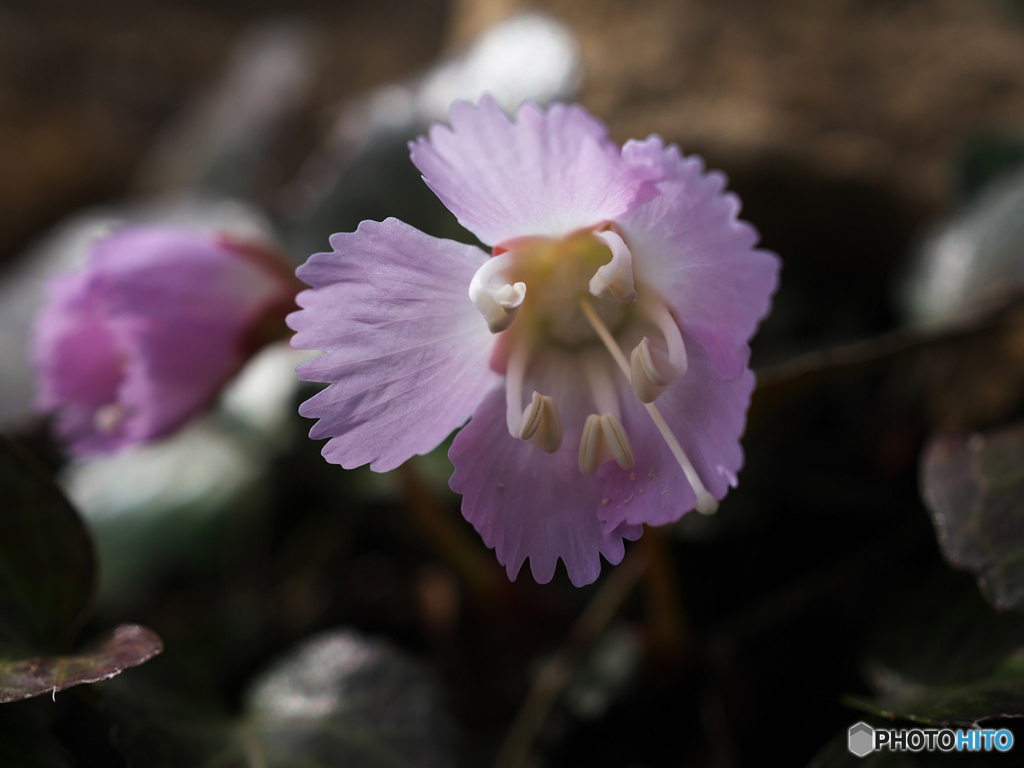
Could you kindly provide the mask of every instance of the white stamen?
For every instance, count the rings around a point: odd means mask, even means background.
[[[469,287],[469,297],[485,319],[491,332],[497,333],[506,329],[510,326],[525,298],[526,284],[522,282],[511,284],[500,275],[513,263],[513,252],[506,252],[489,259],[475,272]]]
[[[601,422],[602,434],[612,456],[620,467],[624,469],[631,469],[635,464],[635,459],[630,440],[620,420],[613,413],[607,413],[601,416]]]
[[[652,403],[665,391],[680,378],[674,372],[668,359],[656,348],[652,346],[648,338],[644,337],[631,354],[631,379],[634,391],[638,398],[645,403]]]
[[[507,426],[511,436],[515,438],[519,438],[519,424],[523,413],[522,398],[522,392],[528,358],[528,348],[521,343],[513,346],[506,365],[506,408]]]
[[[718,503],[704,485],[691,462],[657,408],[653,403],[645,403],[645,407],[682,470],[687,480],[696,494],[696,509],[703,514],[711,514],[717,510]],[[583,313],[610,353],[627,379],[631,381],[631,367],[612,335],[586,298],[581,298],[580,305]],[[581,470],[583,472],[582,449],[581,445]]]
[[[555,453],[561,445],[563,437],[563,429],[559,411],[556,404],[550,396],[543,396],[535,391],[532,396],[532,400],[523,413],[518,426],[518,437],[548,453]]]
[[[605,359],[596,352],[585,356],[584,367],[593,398],[599,412],[619,415],[619,404],[615,384],[611,373],[608,369]]]
[[[662,331],[668,348],[668,356],[652,345],[648,337],[644,337],[631,354],[631,379],[636,396],[644,403],[651,403],[685,374],[688,364],[685,347],[679,327],[665,306],[659,303],[648,309],[648,313]]]
[[[600,267],[589,282],[589,292],[596,297],[602,297],[609,290],[615,298],[621,302],[635,301],[637,295],[634,286],[631,253],[620,235],[611,230],[593,232],[594,234],[605,242],[611,250],[612,258],[610,262]]]
[[[613,458],[622,469],[631,469],[635,464],[635,458],[630,440],[620,420],[613,414],[607,413],[600,416],[593,414],[587,417],[581,436],[578,463],[581,473],[592,476],[602,464]]]
[[[592,414],[587,417],[581,436],[578,460],[578,465],[582,474],[590,476],[596,472],[601,463],[601,453],[603,434],[599,415]]]

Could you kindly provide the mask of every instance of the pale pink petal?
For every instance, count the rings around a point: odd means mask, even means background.
[[[658,185],[661,195],[628,213],[617,222],[633,254],[634,270],[639,278],[662,293],[673,308],[684,329],[705,347],[718,372],[729,379],[741,374],[749,359],[748,342],[761,319],[768,313],[780,265],[776,255],[754,248],[759,236],[752,226],[737,219],[741,203],[735,195],[723,192],[726,177],[716,172],[705,173],[699,157],[683,158],[676,145],[665,146],[656,135],[643,142],[628,141],[623,150],[623,158],[639,166],[660,169],[667,175]]]
[[[209,404],[225,380],[238,369],[251,349],[246,349],[246,333],[268,308],[289,300],[293,289],[288,278],[252,261],[215,235],[157,226],[126,228],[96,243],[84,271],[52,280],[50,300],[37,319],[33,354],[39,375],[39,408],[55,412],[57,430],[75,454],[112,450],[165,435]]]
[[[48,286],[48,303],[36,321],[32,349],[38,375],[37,408],[43,412],[56,411],[56,429],[77,454],[110,449],[110,437],[96,432],[95,415],[99,408],[114,401],[123,374],[121,359],[115,340],[87,289],[89,280],[87,274],[79,273],[55,277]]]
[[[685,376],[657,400],[656,404],[709,491],[718,499],[723,498],[743,464],[743,453],[739,441],[745,427],[746,412],[755,383],[754,374],[747,369],[731,380],[722,378],[707,354],[690,336],[684,336],[689,356],[689,365]],[[601,516],[611,530],[625,523],[660,525],[673,522],[694,508],[696,499],[693,491],[647,412],[624,379],[620,376],[620,399],[624,408],[623,423],[632,441],[636,463],[632,470],[623,470],[612,462],[606,463],[598,473],[608,481],[605,495],[612,501],[601,508]]]
[[[579,439],[586,414],[594,410],[588,399],[579,395],[580,388],[567,387],[570,372],[579,370],[575,360],[566,359],[549,366],[547,374],[527,381],[526,392],[536,389],[553,397],[560,407],[564,431],[563,446],[554,454],[548,454],[521,440],[511,437],[507,428],[505,389],[497,386],[478,408],[467,426],[457,434],[449,455],[456,468],[449,485],[463,496],[462,511],[514,579],[528,556],[535,581],[545,583],[552,578],[559,558],[564,562],[570,579],[577,587],[595,581],[600,573],[600,554],[613,565],[621,561],[624,553],[623,539],[639,539],[643,527],[627,523],[617,527],[607,526],[599,519],[605,484],[600,478],[581,474],[578,468]]]
[[[117,401],[127,414],[118,432],[125,444],[154,438],[167,434],[210,403],[226,380],[237,371],[250,351],[245,349],[244,334],[259,315],[289,291],[286,283],[278,276],[243,257],[216,238],[204,233],[157,227],[125,229],[96,245],[91,265],[91,292],[102,302],[107,325],[124,357],[124,375],[119,387]]]
[[[428,134],[410,145],[412,158],[427,184],[456,216],[461,224],[490,246],[521,236],[559,236],[621,216],[656,193],[651,181],[662,176],[660,167],[623,162],[619,147],[608,140],[605,126],[577,105],[554,104],[546,112],[533,103],[522,104],[513,123],[491,96],[485,96],[477,107],[467,102],[457,102],[450,111],[451,127],[435,124]]]
[[[311,438],[332,437],[322,452],[328,460],[350,469],[368,462],[375,471],[392,470],[413,455],[427,453],[469,418],[488,391],[501,380],[488,364],[495,338],[468,296],[469,280],[488,256],[476,247],[430,237],[393,218],[380,223],[364,221],[355,233],[336,234],[330,239],[334,252],[315,254],[296,274],[314,288],[300,293],[296,301],[304,309],[289,316],[289,325],[298,332],[291,342],[297,349],[321,349],[327,353],[299,367],[300,379],[331,384],[300,407],[301,415],[321,419],[310,431]]]

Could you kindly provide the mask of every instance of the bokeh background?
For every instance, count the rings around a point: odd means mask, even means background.
[[[164,640],[163,655],[106,683],[0,707],[10,765],[183,766],[261,765],[674,766],[846,765],[845,729],[859,719],[885,723],[885,713],[948,722],[972,721],[909,704],[1004,676],[984,716],[1024,715],[1024,678],[1004,672],[1024,640],[1012,560],[1024,545],[1018,420],[1024,413],[1024,334],[1017,302],[1024,262],[1024,5],[1013,0],[331,0],[4,1],[0,11],[0,411],[3,428],[50,470],[90,529],[100,565],[95,610],[78,636],[83,641],[120,622],[145,623]],[[488,91],[511,107],[523,99],[579,101],[607,123],[617,142],[657,133],[727,174],[749,220],[785,265],[773,311],[752,345],[760,383],[750,414],[742,481],[714,517],[691,516],[634,544],[626,563],[589,588],[574,589],[561,569],[547,586],[524,573],[512,584],[459,513],[444,448],[386,476],[326,465],[294,408],[312,392],[293,379],[299,356],[282,344],[266,348],[229,387],[214,410],[165,442],[111,457],[68,461],[33,411],[26,339],[45,276],[80,261],[89,239],[117,222],[168,221],[245,233],[275,242],[297,264],[363,219],[395,215],[433,234],[471,240],[419,180],[404,147],[455,100]],[[978,487],[1007,489],[998,526],[985,529],[984,504],[944,507],[952,471],[921,472],[940,433],[953,442],[994,429],[1010,436],[998,483],[975,465]],[[991,553],[960,546],[963,530],[983,530]],[[899,764],[942,765],[942,756],[920,753]],[[1014,754],[945,759],[1010,764]],[[993,726],[1024,732],[1007,717]]]

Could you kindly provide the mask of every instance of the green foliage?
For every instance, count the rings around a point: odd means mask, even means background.
[[[113,741],[134,768],[341,768],[356,765],[366,768],[444,768],[453,764],[454,729],[435,683],[411,660],[388,645],[345,630],[322,633],[295,646],[252,682],[241,717],[232,718],[212,704],[210,697],[175,683],[167,660],[131,677],[119,678],[101,686],[103,707],[113,721]]]
[[[0,650],[59,652],[64,651],[90,612],[96,571],[92,546],[84,524],[43,467],[8,439],[0,437],[0,489],[4,502],[0,510]]]
[[[1024,617],[1014,614],[996,614],[967,579],[940,576],[901,593],[881,621],[868,654],[867,677],[877,696],[873,699],[850,697],[848,703],[872,714],[930,724],[967,726],[990,718],[1024,716]]]
[[[973,138],[963,150],[958,169],[958,179],[960,190],[966,198],[976,194],[991,182],[1021,166],[1024,162],[1024,138],[1017,136],[1013,137],[993,134]],[[1017,5],[1024,10],[1024,3],[1017,1]]]
[[[973,571],[999,608],[1024,608],[1024,425],[1019,424],[983,435],[967,437],[942,435],[932,440],[923,455],[921,477],[922,494],[930,509],[944,554],[952,564]]]
[[[0,703],[4,703],[60,691],[80,684],[96,682],[110,678],[127,668],[141,664],[162,651],[162,643],[153,631],[137,625],[122,625],[80,653],[55,657],[8,658],[0,660]]]
[[[0,510],[0,703],[7,703],[111,677],[126,668],[142,663],[161,651],[161,641],[152,631],[135,625],[123,625],[82,652],[71,655],[56,655],[66,650],[80,627],[90,614],[95,587],[96,567],[91,542],[82,521],[45,470],[8,439],[0,439],[0,494],[7,502]]]

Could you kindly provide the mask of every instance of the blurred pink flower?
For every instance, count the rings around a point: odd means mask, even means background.
[[[283,317],[294,305],[295,283],[286,265],[261,246],[233,241],[224,236],[165,226],[140,226],[122,229],[95,243],[84,270],[57,276],[48,284],[48,301],[36,319],[32,351],[38,377],[36,407],[55,414],[55,429],[74,455],[109,451],[166,435],[213,402],[220,389],[264,341],[284,337]]]
[[[744,459],[739,442],[755,377],[748,369],[748,341],[769,309],[779,266],[776,256],[754,248],[758,233],[738,219],[739,199],[723,192],[726,179],[657,137],[619,147],[608,140],[605,127],[579,106],[556,105],[545,111],[528,102],[512,120],[487,96],[477,106],[459,102],[451,108],[451,128],[438,124],[411,146],[412,159],[426,182],[465,227],[493,249],[492,257],[475,247],[428,236],[397,220],[363,222],[355,232],[332,235],[332,252],[313,255],[296,273],[312,287],[296,298],[302,310],[289,316],[295,348],[327,351],[299,368],[300,378],[331,384],[301,406],[302,415],[319,419],[309,436],[331,438],[322,451],[327,460],[351,468],[367,463],[383,472],[432,449],[469,419],[448,453],[456,469],[449,485],[463,496],[462,511],[514,578],[528,556],[537,582],[549,581],[561,557],[574,584],[591,583],[600,574],[600,554],[615,564],[624,556],[623,539],[638,539],[644,524],[668,524],[695,507],[709,513],[735,481]]]

